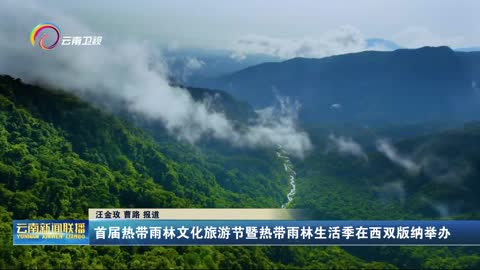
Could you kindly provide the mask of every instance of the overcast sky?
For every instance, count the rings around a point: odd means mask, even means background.
[[[392,40],[405,47],[418,47],[424,45],[448,45],[454,47],[480,46],[480,22],[478,18],[480,9],[480,1],[470,0],[445,1],[441,0],[417,0],[413,1],[399,0],[358,0],[354,1],[336,0],[322,1],[318,0],[256,1],[249,0],[235,1],[216,0],[134,1],[95,0],[73,1],[60,1],[46,0],[46,4],[55,7],[84,22],[93,30],[116,36],[127,35],[132,38],[146,39],[159,44],[172,44],[184,47],[196,47],[225,48],[228,44],[245,36],[253,35],[287,40],[320,37],[326,33],[347,26],[356,30],[365,38],[377,37]]]

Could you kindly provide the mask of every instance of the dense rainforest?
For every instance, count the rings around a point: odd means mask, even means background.
[[[374,247],[370,248],[310,247],[140,247],[12,246],[12,219],[86,219],[88,208],[121,207],[279,207],[285,200],[289,187],[282,163],[276,156],[274,149],[238,149],[223,144],[207,141],[194,146],[176,140],[156,123],[135,120],[124,112],[111,113],[63,91],[26,84],[8,76],[0,76],[0,268],[29,268],[33,269],[74,268],[122,269],[133,268],[191,268],[232,269],[359,268],[371,269],[420,268],[480,268],[479,250],[474,248],[420,247]],[[370,187],[387,183],[396,172],[394,167],[381,157],[369,156],[372,161],[368,165],[352,158],[340,156],[326,156],[317,151],[306,159],[293,161],[299,173],[298,191],[292,206],[313,208],[320,211],[326,219],[435,218],[430,209],[422,208],[421,195],[436,200],[450,198],[449,187],[433,193],[430,181],[419,185],[417,180],[427,176],[405,176],[406,186],[410,192],[402,202],[390,200],[385,204]],[[464,129],[436,135],[430,147],[446,153],[459,147],[471,148],[467,155],[456,155],[459,164],[466,158],[472,168],[478,168],[478,153],[471,145],[479,145],[479,127],[469,126]],[[478,172],[472,169],[464,184],[465,189],[471,188],[466,204],[459,208],[458,218],[474,218],[478,202],[474,195],[477,188],[474,179]],[[406,151],[430,138],[419,138],[403,141],[400,147]],[[238,111],[233,110],[230,117],[241,115],[246,105],[228,99]],[[469,138],[458,142],[463,145],[453,145],[453,138]],[[193,96],[201,90],[189,89]]]

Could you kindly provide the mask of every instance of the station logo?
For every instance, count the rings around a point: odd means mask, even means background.
[[[57,45],[66,46],[100,46],[103,38],[102,36],[92,36],[88,35],[82,36],[77,35],[61,36],[60,26],[59,28],[55,23],[46,22],[38,25],[34,27],[30,34],[30,43],[34,48],[37,43],[41,49],[46,50],[50,50],[54,49]]]

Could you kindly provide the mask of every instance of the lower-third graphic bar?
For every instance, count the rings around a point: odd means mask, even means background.
[[[344,245],[447,245],[480,245],[480,221],[330,221],[308,220],[144,220],[121,220],[95,219],[89,221],[89,233],[90,245]]]

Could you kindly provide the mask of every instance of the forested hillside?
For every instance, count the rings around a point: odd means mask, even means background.
[[[288,191],[288,181],[283,173],[281,161],[275,159],[274,151],[232,148],[225,144],[205,141],[196,146],[181,143],[166,133],[157,122],[130,121],[128,117],[118,118],[62,91],[55,91],[25,84],[8,76],[1,76],[0,81],[0,217],[2,221],[0,229],[0,268],[105,268],[110,269],[129,268],[281,268],[397,268],[479,268],[480,259],[476,248],[418,247],[373,247],[369,248],[309,247],[106,247],[12,246],[12,229],[12,219],[85,218],[89,207],[280,207]],[[369,163],[353,158],[335,155],[324,155],[316,152],[304,160],[294,160],[298,172],[297,193],[292,206],[316,209],[326,219],[382,219],[429,218],[436,217],[419,196],[449,196],[451,189],[429,188],[429,184],[405,186],[409,192],[402,203],[396,198],[378,198],[379,191],[371,188],[390,182],[395,173],[414,183],[415,178],[401,172],[381,156],[371,153]],[[478,126],[469,124],[463,129],[404,141],[396,146],[406,153],[422,144],[431,152],[452,156],[457,161],[478,162],[478,152],[474,146],[478,144]],[[475,196],[476,185],[475,174],[464,183],[469,190],[468,206],[458,218],[474,218],[477,200]],[[318,151],[322,150],[321,133],[317,132]]]
[[[40,269],[63,268],[105,268],[109,269],[136,268],[262,268],[344,268],[348,267],[379,268],[394,267],[389,264],[365,261],[349,254],[339,247],[317,248],[295,247],[87,247],[12,246],[12,219],[85,218],[89,207],[271,207],[280,206],[288,189],[287,180],[278,174],[274,178],[264,172],[254,172],[232,165],[238,162],[244,166],[249,164],[242,155],[214,158],[215,152],[204,154],[198,149],[180,144],[172,140],[167,144],[158,143],[145,132],[68,94],[25,84],[8,76],[0,76],[0,203],[0,268],[31,268]],[[253,185],[253,178],[260,174],[265,176],[260,180],[266,182],[241,189],[241,181],[249,180]],[[273,159],[260,166],[268,166],[273,173],[276,164]],[[260,195],[262,184],[266,191]],[[231,167],[224,169],[225,163]],[[270,156],[266,153],[262,157]]]
[[[382,211],[361,212],[368,209],[364,207],[352,208],[349,214],[337,214],[328,218],[343,218],[350,219],[354,215],[361,219],[372,218],[394,219],[430,218],[444,217],[471,218],[479,214],[478,208],[480,204],[477,194],[480,188],[478,183],[480,163],[480,126],[478,122],[472,122],[459,127],[434,132],[427,134],[410,126],[404,127],[410,131],[403,134],[408,139],[402,139],[402,135],[393,129],[389,132],[384,130],[362,129],[350,132],[364,148],[368,156],[361,157],[324,151],[331,142],[323,130],[315,131],[320,135],[314,138],[319,150],[302,162],[297,167],[307,181],[299,181],[301,189],[303,183],[324,185],[323,190],[330,186],[339,190],[356,192],[357,196],[352,202],[352,206],[360,203],[362,197],[368,198],[368,205]],[[375,146],[382,134],[389,134],[398,141],[391,146],[403,162],[403,166],[391,160],[384,154],[380,153]],[[307,207],[306,197],[312,196],[317,204],[326,210],[333,211],[331,206],[319,203],[319,197],[313,192],[299,192],[304,198],[298,198],[299,206]],[[405,168],[404,162],[411,163],[414,168]],[[389,205],[398,209],[383,209]],[[438,206],[450,211],[441,212]],[[332,198],[332,193],[317,192],[321,194],[328,194]],[[318,190],[309,186],[305,190]],[[339,207],[345,211],[347,208]],[[437,129],[434,125],[433,130]]]
[[[297,195],[292,203],[291,207],[314,209],[322,219],[372,220],[459,219],[476,219],[480,218],[478,195],[479,191],[480,145],[480,123],[468,123],[461,127],[421,135],[423,129],[415,129],[411,126],[405,127],[409,131],[402,134],[393,129],[389,131],[381,130],[350,128],[337,129],[349,134],[363,145],[367,156],[364,158],[333,151],[325,152],[331,142],[323,129],[309,130],[319,135],[313,138],[318,149],[306,159],[301,161],[295,160],[298,175],[297,184]],[[347,247],[347,251],[363,259],[375,259],[391,263],[403,268],[432,268],[453,269],[464,268],[475,269],[480,267],[480,248],[474,247]],[[393,162],[375,148],[375,141],[382,134],[394,135],[396,143],[391,146],[404,161],[408,160],[417,166],[414,173]],[[432,130],[438,129],[433,125]]]

